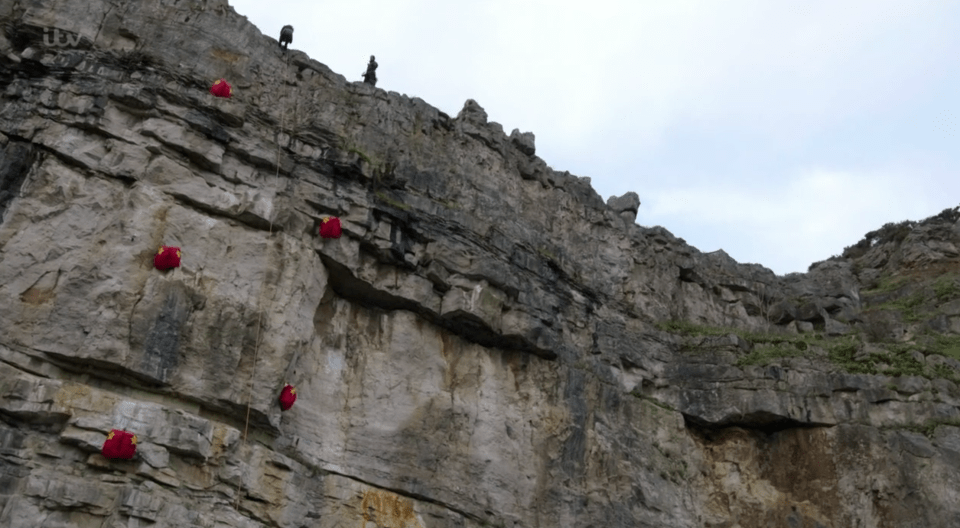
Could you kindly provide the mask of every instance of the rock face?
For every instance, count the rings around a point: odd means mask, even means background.
[[[636,219],[640,203],[639,196],[634,192],[629,192],[619,197],[610,197],[607,201],[607,205],[621,216],[626,222],[633,223]]]
[[[472,100],[454,120],[421,100],[346,80],[301,52],[281,49],[223,1],[137,2],[30,0],[0,7],[0,380],[0,527],[473,527],[486,526],[739,527],[960,526],[960,279],[960,224],[949,214],[909,227],[903,237],[870,238],[858,254],[816,263],[808,273],[780,277],[759,265],[737,263],[721,251],[703,254],[663,229],[635,225],[639,197],[633,192],[605,204],[585,179],[552,170],[535,153],[533,133],[506,133]],[[129,431],[140,439],[134,460],[106,460],[98,451],[111,428]],[[152,264],[161,244],[182,248],[181,266],[161,273]],[[342,219],[343,237],[322,240],[316,230],[325,215]],[[213,98],[207,88],[221,76],[235,87],[232,99]],[[284,413],[276,400],[287,382],[297,387],[297,404]]]

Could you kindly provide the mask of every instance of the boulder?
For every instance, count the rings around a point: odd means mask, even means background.
[[[630,191],[621,196],[611,196],[607,201],[607,206],[629,223],[635,222],[639,206],[641,202],[637,193]]]
[[[514,129],[510,135],[511,142],[524,154],[528,156],[534,156],[536,151],[535,146],[535,135],[531,132],[520,133],[519,129]]]
[[[787,301],[781,301],[774,304],[768,309],[767,318],[769,321],[775,324],[786,324],[797,319],[797,315],[798,311],[794,303]]]

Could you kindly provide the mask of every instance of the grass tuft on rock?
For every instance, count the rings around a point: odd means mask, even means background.
[[[719,336],[735,334],[752,344],[751,350],[740,356],[734,364],[739,367],[768,365],[784,358],[807,358],[822,357],[843,371],[850,373],[893,376],[923,376],[929,378],[943,378],[960,383],[960,372],[946,365],[928,366],[914,356],[917,351],[924,355],[938,354],[960,360],[960,336],[936,334],[924,335],[909,343],[886,343],[873,345],[873,351],[864,354],[864,343],[859,333],[836,337],[825,337],[821,333],[791,334],[748,332],[738,329],[695,325],[685,321],[668,321],[656,324],[660,330],[684,336]]]

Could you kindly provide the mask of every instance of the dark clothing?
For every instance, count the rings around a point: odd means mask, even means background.
[[[372,59],[368,64],[367,69],[363,76],[364,82],[375,86],[377,81],[375,71],[379,65]]]

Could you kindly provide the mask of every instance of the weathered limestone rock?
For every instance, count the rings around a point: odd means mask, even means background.
[[[535,135],[531,132],[520,133],[519,129],[514,129],[511,133],[510,138],[511,142],[523,153],[529,156],[533,156],[535,153]]]
[[[819,262],[807,273],[780,277],[759,265],[738,263],[722,251],[703,254],[663,228],[635,225],[639,196],[631,192],[603,203],[587,179],[551,169],[536,154],[533,133],[505,132],[471,99],[454,120],[422,100],[348,81],[296,49],[285,53],[222,0],[124,4],[35,0],[0,6],[0,451],[0,526],[128,527],[481,526],[954,526],[960,524],[960,364],[944,339],[960,332],[960,311],[949,279],[930,286],[890,282],[900,272],[955,274],[960,223],[946,216],[865,251],[861,258]],[[99,450],[113,427],[139,435],[134,460],[106,460]],[[160,244],[182,247],[182,266],[160,273],[151,262]],[[879,336],[898,332],[898,356],[860,334],[873,323]],[[323,216],[340,216],[344,236],[328,240],[315,235]],[[42,32],[51,27],[77,38],[77,46],[45,46]],[[223,76],[236,87],[229,101],[209,96],[209,81]],[[286,382],[298,388],[297,405],[281,413],[276,398]],[[891,307],[935,302],[936,314],[894,314]],[[911,348],[908,338],[932,333],[937,349]]]
[[[626,221],[630,223],[635,222],[640,202],[639,197],[636,193],[631,191],[619,197],[611,196],[607,201],[607,206],[617,213]]]

